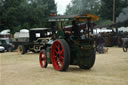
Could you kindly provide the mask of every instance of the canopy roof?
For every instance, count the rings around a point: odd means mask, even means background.
[[[33,29],[29,29],[32,30],[48,30],[50,28],[31,28]]]
[[[95,15],[89,14],[84,14],[82,15],[63,15],[53,16],[48,18],[48,21],[52,22],[53,21],[71,21],[75,20],[84,21],[95,21],[99,19],[99,17]]]

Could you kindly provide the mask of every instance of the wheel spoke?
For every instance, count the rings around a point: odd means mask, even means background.
[[[60,59],[64,60],[64,55],[63,48],[60,52]]]
[[[43,56],[40,58],[45,59],[45,55],[41,55]]]
[[[58,51],[55,50],[55,54],[58,54]]]
[[[63,65],[64,63],[64,58],[62,56],[61,61]]]
[[[62,67],[64,63],[63,61],[58,62],[60,63],[60,67]]]
[[[63,66],[63,62],[59,59],[57,59],[57,63],[59,67],[59,68]]]
[[[59,54],[62,54],[63,53],[63,49],[59,51]]]
[[[58,44],[57,43],[56,47],[59,53],[60,50],[60,47],[62,47]]]
[[[47,66],[47,59],[45,53],[44,55],[44,51],[41,51],[40,54],[40,64],[42,68],[46,68]]]
[[[64,60],[64,57],[62,53],[59,57],[60,60]]]
[[[41,61],[43,61],[43,58],[40,58]]]
[[[58,44],[58,48],[59,50],[61,46],[59,45],[61,44]]]
[[[64,61],[64,57],[61,57],[61,60]]]
[[[57,63],[61,60],[57,59]]]
[[[54,55],[54,60],[58,61],[57,60],[57,57],[55,56]]]
[[[59,69],[61,64],[59,59],[56,60],[56,62]]]

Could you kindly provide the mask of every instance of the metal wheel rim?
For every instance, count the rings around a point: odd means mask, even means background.
[[[41,50],[39,58],[40,64],[41,67],[44,68],[46,64],[46,56],[44,52],[42,51]]]
[[[59,41],[55,41],[52,46],[51,54],[51,58],[53,66],[56,70],[61,70],[64,64],[64,51],[63,47]]]

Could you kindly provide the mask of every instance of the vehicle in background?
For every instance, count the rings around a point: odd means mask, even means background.
[[[4,47],[6,51],[11,52],[12,51],[12,47],[13,47],[11,43],[10,42],[9,38],[0,38],[0,46],[3,46]]]
[[[0,38],[10,38],[11,36],[10,31],[11,30],[7,29],[0,32]]]
[[[2,46],[0,46],[0,53],[5,51],[5,48]]]
[[[16,49],[17,49],[19,54],[24,54],[28,52],[29,51],[31,51],[35,53],[40,52],[40,49],[44,48],[44,46],[51,38],[51,31],[50,33],[49,28],[32,28],[34,29],[30,29],[29,32],[16,32],[18,33],[14,34],[14,38],[11,39],[11,43],[13,44],[15,50]]]
[[[122,49],[123,47],[123,52],[127,52],[128,50],[128,38],[126,37],[127,38],[122,38],[123,44]]]

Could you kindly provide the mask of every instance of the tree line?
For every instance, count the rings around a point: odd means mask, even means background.
[[[75,14],[73,13],[77,14],[88,13],[94,14],[100,17],[100,19],[98,23],[101,24],[112,24],[113,18],[113,0],[72,0],[72,1],[67,7],[66,13],[64,14]],[[124,7],[125,8],[128,7],[128,0],[115,0],[115,20],[114,20],[116,23],[116,20],[122,11]],[[128,20],[124,22],[122,23],[126,23],[122,25],[127,25],[128,27]]]
[[[11,31],[11,33],[15,33],[15,32],[20,30],[21,29],[28,29],[38,27],[44,27],[48,24],[44,23],[45,22],[47,21],[45,20],[49,15],[51,11],[56,11],[56,5],[54,0],[0,0],[0,31],[6,29],[10,29]]]
[[[45,27],[47,26],[46,19],[52,11],[56,12],[57,8],[55,2],[55,0],[0,0],[0,31],[1,31],[5,29],[10,29],[11,31],[11,33],[15,33],[15,32],[20,30],[21,29],[27,29],[39,27]],[[101,24],[112,24],[113,16],[113,0],[72,0],[70,4],[67,7],[65,15],[66,14],[78,14],[89,13],[94,14],[100,17],[100,18],[99,22],[96,23]],[[128,13],[128,11],[127,13],[128,5],[128,0],[115,0],[115,23],[117,18],[119,22],[120,19],[122,19],[121,14],[126,16],[128,15],[124,15]],[[126,26],[128,25],[128,20],[125,19],[125,22],[123,22],[123,25]],[[125,10],[122,9],[126,8],[125,9]],[[127,10],[126,11],[126,12],[123,11]]]

